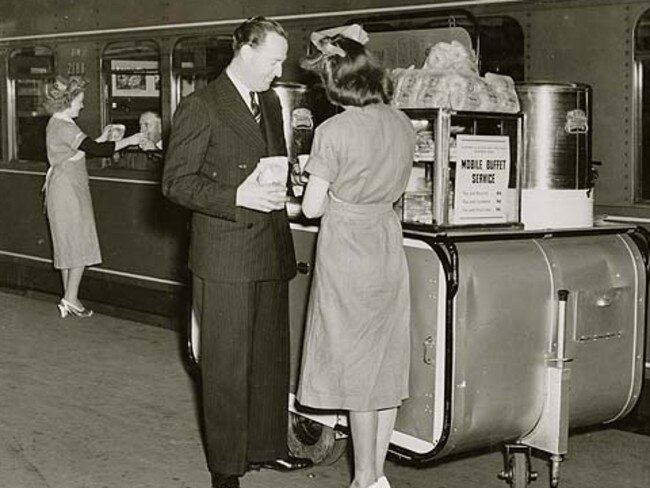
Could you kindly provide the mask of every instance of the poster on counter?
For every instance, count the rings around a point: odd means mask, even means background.
[[[456,160],[455,179],[453,188],[454,194],[454,207],[452,223],[460,225],[502,223],[506,222],[507,208],[507,194],[510,171],[510,149],[508,136],[497,136],[463,135],[459,134],[456,139]]]

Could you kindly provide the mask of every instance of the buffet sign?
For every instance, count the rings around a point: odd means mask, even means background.
[[[453,223],[460,225],[502,223],[506,222],[509,200],[508,186],[510,171],[510,152],[508,136],[496,136],[464,135],[458,134],[456,140],[456,158],[455,179],[453,187],[454,197]]]

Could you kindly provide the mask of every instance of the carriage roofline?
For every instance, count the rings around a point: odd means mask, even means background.
[[[359,15],[410,12],[414,13],[427,10],[447,10],[451,8],[468,7],[486,5],[528,3],[528,0],[459,0],[441,3],[432,3],[416,5],[397,6],[320,12],[273,16],[269,16],[279,21],[288,21],[304,19],[327,18]],[[234,19],[223,19],[211,21],[168,24],[159,24],[147,26],[61,32],[20,36],[0,37],[0,43],[7,43],[20,41],[92,36],[98,35],[182,29],[201,28],[228,25],[236,25],[244,21],[244,17]]]

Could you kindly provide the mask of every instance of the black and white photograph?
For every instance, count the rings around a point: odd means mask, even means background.
[[[0,0],[0,488],[647,488],[650,484],[650,0],[337,0],[305,1],[145,0]]]

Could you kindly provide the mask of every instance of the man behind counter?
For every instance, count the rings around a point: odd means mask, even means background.
[[[234,57],[224,73],[206,87],[185,98],[175,114],[166,156],[162,184],[163,193],[174,202],[193,210],[189,264],[192,275],[193,310],[201,325],[200,363],[207,458],[214,488],[239,488],[239,478],[248,470],[259,466],[287,470],[309,466],[308,460],[287,457],[287,434],[289,379],[288,281],[295,275],[295,256],[285,207],[287,189],[284,184],[260,182],[257,164],[262,157],[286,155],[280,101],[274,91],[269,89],[273,80],[281,75],[288,48],[286,32],[276,21],[257,16],[242,23],[234,32]]]
[[[162,132],[162,126],[161,119],[158,113],[151,111],[146,111],[141,114],[139,119],[140,131],[142,133],[148,138],[144,143],[140,145],[140,148],[145,151],[159,151],[163,149]]]

